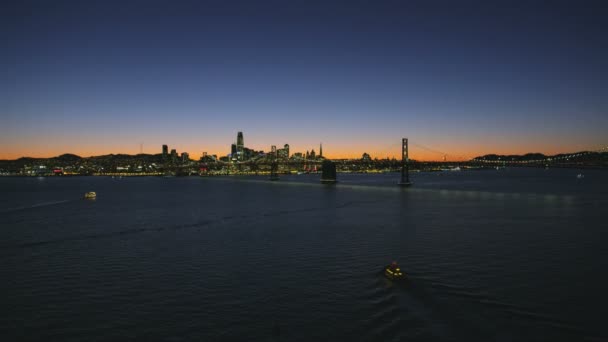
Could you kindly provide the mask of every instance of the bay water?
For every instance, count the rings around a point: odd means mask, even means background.
[[[414,173],[410,189],[396,186],[399,174],[339,174],[338,185],[320,185],[318,175],[290,175],[272,183],[265,177],[143,177],[121,178],[99,177],[0,178],[0,291],[3,303],[0,312],[0,332],[5,341],[115,341],[119,340],[210,341],[541,341],[607,340],[608,285],[608,170],[595,170],[510,168],[498,170]],[[396,260],[408,276],[407,284],[396,284],[382,276],[382,267]],[[82,199],[87,191],[96,191],[97,200]]]

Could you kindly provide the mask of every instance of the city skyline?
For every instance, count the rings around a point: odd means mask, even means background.
[[[322,141],[327,158],[359,158],[363,152],[379,158],[400,156],[400,138],[409,137],[411,158],[422,160],[464,160],[485,154],[566,153],[605,147],[608,127],[608,55],[606,11],[601,2],[506,3],[466,2],[321,2],[178,2],[41,2],[0,4],[5,52],[0,57],[0,64],[7,72],[0,82],[0,159],[15,159],[23,156],[48,157],[69,153],[86,156],[116,153],[138,154],[143,143],[143,153],[158,153],[158,146],[167,144],[197,160],[202,153],[226,155],[237,131],[247,132],[248,148],[267,151],[274,145],[289,144],[292,151],[316,150]]]

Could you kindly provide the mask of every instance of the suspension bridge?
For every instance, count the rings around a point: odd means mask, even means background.
[[[447,153],[418,143],[413,143],[404,137],[401,142],[401,149],[400,158],[373,159],[369,158],[332,160],[337,170],[341,172],[361,172],[365,173],[386,172],[401,172],[401,177],[399,183],[402,187],[410,185],[409,174],[410,170],[419,171],[431,171],[450,170],[515,167],[608,167],[608,146],[586,151],[547,156],[540,154],[531,154],[512,156],[489,155],[472,159]],[[227,174],[269,174],[271,180],[277,180],[279,174],[302,173],[315,173],[323,169],[322,164],[325,158],[305,159],[283,159],[279,158],[274,145],[272,151],[265,156],[253,160],[225,163],[219,163],[215,165],[216,170],[219,168]],[[441,161],[420,161],[410,157],[409,145],[433,153],[443,156]]]

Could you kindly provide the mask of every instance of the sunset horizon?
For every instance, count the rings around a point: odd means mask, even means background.
[[[552,5],[469,2],[436,5],[419,2],[313,2],[299,3],[230,1],[225,3],[182,1],[173,5],[162,2],[96,2],[91,4],[57,0],[32,6],[15,2],[2,5],[4,53],[0,57],[0,63],[7,72],[0,82],[0,159],[73,153],[86,156],[111,153],[138,153],[143,142],[146,153],[156,153],[163,143],[196,157],[204,153],[227,155],[238,131],[245,131],[248,147],[268,151],[271,145],[291,144],[295,152],[316,149],[322,141],[330,158],[356,158],[365,152],[379,158],[398,156],[400,138],[410,138],[412,158],[424,160],[465,159],[489,153],[518,154],[533,152],[553,154],[595,149],[607,145],[608,115],[606,88],[608,51],[598,10],[593,6]]]
[[[540,153],[548,156],[554,155],[598,150],[606,146],[598,144],[594,146],[573,145],[573,147],[563,146],[552,147],[546,146],[536,149],[521,147],[514,149],[507,146],[497,147],[486,147],[475,152],[471,150],[461,151],[457,149],[451,150],[448,145],[444,150],[439,150],[419,144],[415,141],[411,141],[410,156],[413,160],[428,161],[444,161],[444,156],[447,161],[466,161],[481,156],[490,154],[505,155],[523,155],[533,153]],[[141,153],[146,154],[160,154],[163,143],[151,146],[145,143],[135,143],[128,146],[120,146],[108,147],[102,146],[91,148],[68,147],[64,149],[45,146],[36,149],[4,151],[0,154],[0,160],[13,160],[21,158],[51,158],[66,154],[73,154],[85,158],[104,155],[119,154],[137,155]],[[357,144],[362,148],[354,147],[338,151],[330,144],[321,142],[316,144],[294,144],[287,141],[266,144],[258,142],[249,143],[248,147],[268,153],[272,144],[280,148],[285,144],[289,144],[293,152],[319,151],[319,144],[323,144],[324,156],[330,159],[359,159],[365,152],[373,158],[383,159],[388,158],[400,158],[400,138],[396,138],[393,144],[382,147],[376,147],[370,144]],[[189,153],[191,159],[198,160],[205,152],[209,155],[225,156],[230,154],[230,144],[235,141],[228,140],[223,144],[189,144],[165,142],[170,148],[174,148],[180,153],[185,152]],[[337,146],[344,146],[342,142]],[[83,145],[79,143],[75,145]]]

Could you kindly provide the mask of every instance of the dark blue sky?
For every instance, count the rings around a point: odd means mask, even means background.
[[[163,143],[196,156],[203,151],[226,154],[238,131],[244,131],[246,145],[260,150],[290,142],[294,151],[316,148],[321,140],[328,156],[357,156],[364,151],[380,157],[398,154],[400,137],[407,136],[412,141],[455,157],[471,157],[482,153],[565,152],[608,145],[608,7],[601,2],[579,1],[266,1],[227,1],[14,1],[0,4],[0,38],[2,42],[0,92],[0,157],[39,156],[71,152],[84,155],[138,151],[143,141],[146,153],[158,152]],[[438,159],[443,156],[414,148],[413,157]]]

